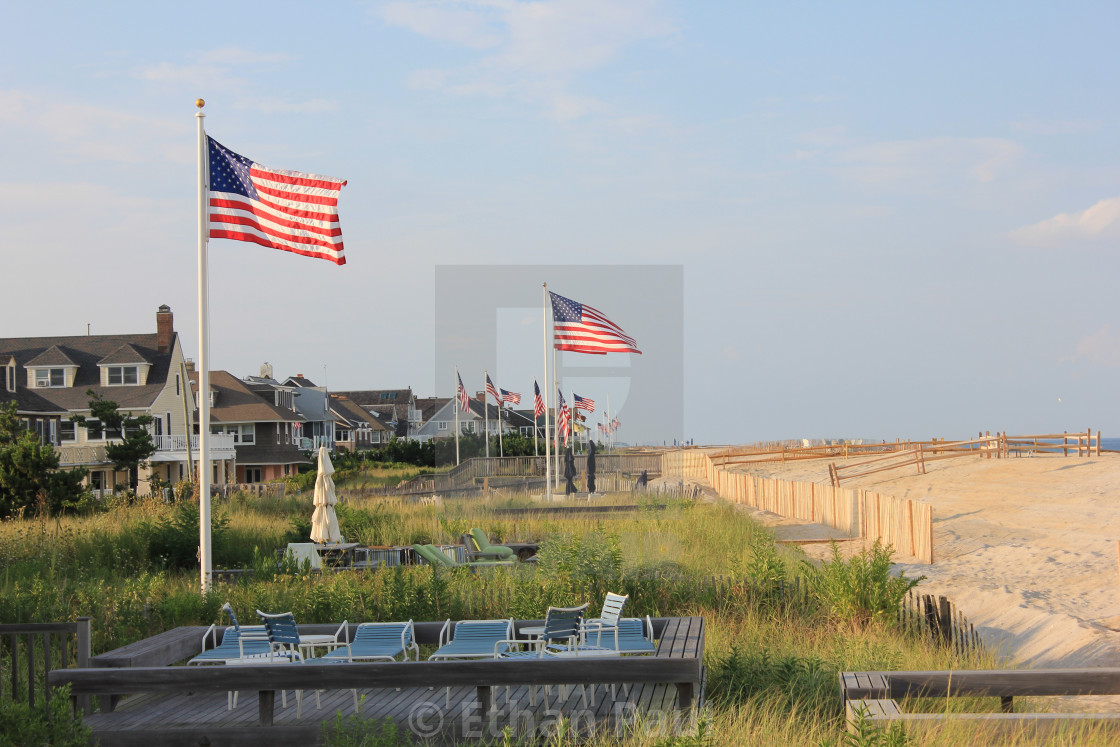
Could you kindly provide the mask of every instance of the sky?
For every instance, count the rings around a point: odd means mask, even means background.
[[[635,0],[453,0],[290,3],[127,3],[8,3],[0,59],[0,238],[3,243],[0,337],[152,331],[156,307],[170,304],[188,356],[198,358],[196,98],[204,97],[207,133],[263,165],[347,178],[339,204],[347,261],[345,267],[226,239],[209,242],[210,365],[244,377],[268,360],[279,377],[301,373],[336,390],[411,386],[419,396],[451,396],[451,375],[436,369],[436,268],[460,265],[583,265],[681,266],[683,342],[682,386],[662,394],[684,407],[680,437],[704,444],[790,438],[966,438],[984,429],[1015,434],[1100,429],[1106,437],[1120,434],[1120,308],[1113,291],[1120,274],[1120,69],[1115,51],[1120,5],[1112,3],[767,3]],[[554,290],[600,309],[622,326],[657,335],[635,318],[657,287],[587,282]],[[532,383],[502,380],[497,365],[522,353],[502,349],[490,369],[502,387],[528,391]],[[621,440],[655,440],[625,426]]]

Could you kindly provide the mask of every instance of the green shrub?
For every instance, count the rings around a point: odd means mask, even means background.
[[[66,685],[53,691],[48,709],[30,707],[26,703],[0,698],[0,747],[22,747],[34,745],[51,745],[55,747],[85,747],[89,741],[91,730],[83,725],[80,713],[71,717],[69,700],[70,686]]]
[[[198,563],[197,555],[199,543],[200,511],[198,505],[190,501],[177,504],[169,516],[160,517],[156,523],[146,525],[149,536],[149,555],[153,565],[183,569],[196,567]],[[230,520],[227,514],[211,513],[211,546],[214,552],[216,566],[226,561],[223,556],[227,550],[226,542]]]
[[[832,558],[817,568],[805,560],[804,565],[811,590],[829,610],[831,617],[862,627],[874,621],[887,623],[895,620],[902,601],[908,591],[917,585],[925,576],[912,579],[901,573],[896,576],[891,574],[892,548],[876,540],[873,546],[846,560],[842,558],[837,544],[832,542]]]

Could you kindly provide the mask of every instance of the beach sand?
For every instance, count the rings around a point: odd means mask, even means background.
[[[1120,574],[1117,542],[1120,538],[1120,454],[1087,457],[1040,455],[994,459],[968,457],[928,463],[925,476],[910,467],[844,482],[845,487],[862,487],[882,494],[925,501],[933,505],[935,564],[919,564],[916,559],[896,556],[900,568],[909,576],[927,575],[919,589],[951,598],[979,632],[984,642],[1011,662],[1032,667],[1120,666]],[[828,484],[827,459],[753,466],[749,471],[769,477]],[[760,512],[751,512],[774,527],[780,541],[841,536],[837,531]],[[800,544],[809,555],[822,558],[832,551],[827,543]],[[843,547],[859,550],[859,542],[843,542]]]

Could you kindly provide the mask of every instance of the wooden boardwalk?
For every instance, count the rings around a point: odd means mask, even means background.
[[[85,716],[85,722],[102,745],[159,745],[316,744],[325,722],[355,714],[353,691],[347,687],[365,681],[381,686],[357,688],[361,718],[374,720],[393,719],[400,733],[436,745],[500,741],[507,726],[518,740],[546,742],[564,719],[566,729],[585,734],[600,730],[624,731],[640,722],[662,731],[666,736],[686,730],[702,696],[703,618],[659,618],[654,625],[659,647],[653,656],[533,662],[496,661],[198,667],[143,666],[160,648],[175,648],[178,655],[184,642],[199,638],[195,629],[188,629],[191,635],[164,633],[161,643],[140,642],[104,656],[117,667],[52,672],[52,684],[71,682],[75,694],[133,693],[114,700],[103,696],[106,710]],[[418,623],[417,638],[424,641],[438,623]],[[236,708],[228,709],[228,687],[241,686]],[[301,708],[297,706],[293,685],[305,685]],[[286,706],[277,692],[263,688],[286,688]],[[312,685],[333,687],[319,691],[319,708]],[[546,681],[571,683],[565,686],[532,684]],[[615,696],[607,684],[617,679]],[[623,686],[626,675],[639,680]],[[519,621],[518,629],[537,621]],[[139,660],[140,667],[120,663]]]

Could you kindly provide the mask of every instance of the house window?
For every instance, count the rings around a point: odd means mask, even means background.
[[[177,397],[180,396],[180,375],[176,373],[175,380],[175,394]]]
[[[138,384],[138,368],[135,366],[110,366],[108,369],[108,385],[134,385]]]
[[[245,467],[245,482],[250,484],[262,482],[262,472],[260,467]]]
[[[86,429],[86,441],[103,440],[105,437],[100,420],[92,418],[87,418],[84,425]]]
[[[60,442],[72,442],[76,440],[76,429],[75,422],[64,420],[60,422],[59,429]]]
[[[40,369],[35,369],[35,387],[60,387],[64,386],[65,378],[65,372],[63,368],[44,368]]]
[[[222,426],[211,426],[211,432],[215,434],[233,434],[233,439],[235,444],[251,444],[255,443],[255,424],[238,424]]]
[[[8,366],[6,369],[7,391],[11,392],[15,392],[16,388],[15,379],[16,372],[14,366]]]
[[[447,421],[439,421],[438,424],[438,430],[443,431],[448,429],[448,425]]]

